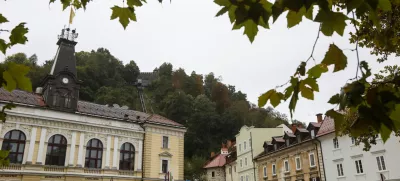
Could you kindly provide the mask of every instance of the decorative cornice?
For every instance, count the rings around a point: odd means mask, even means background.
[[[12,115],[7,115],[7,123],[11,123],[20,124],[22,128],[24,126],[22,125],[36,126],[57,129],[59,129],[66,134],[72,131],[79,131],[84,132],[87,134],[93,133],[91,134],[108,135],[113,135],[121,137],[134,138],[139,139],[143,139],[143,134],[141,131],[133,130],[130,131],[118,129],[117,127],[112,126],[104,127],[100,127],[96,125],[85,125],[74,123],[69,122],[53,121],[34,118],[21,117]]]
[[[168,135],[180,137],[184,137],[184,132],[182,130],[176,129],[171,129],[166,127],[152,126],[146,126],[145,131],[147,132],[159,134],[166,135]]]
[[[161,153],[158,155],[161,157],[170,157],[174,156],[170,153],[166,151]]]

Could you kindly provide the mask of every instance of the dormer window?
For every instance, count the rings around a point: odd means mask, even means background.
[[[275,142],[274,146],[274,150],[277,150],[277,144]]]
[[[299,143],[301,142],[301,135],[299,134],[297,135],[296,136],[298,144]]]
[[[289,146],[290,142],[289,143],[289,139],[284,140],[286,141],[286,145]]]
[[[311,130],[311,137],[314,138],[315,138],[315,130]]]

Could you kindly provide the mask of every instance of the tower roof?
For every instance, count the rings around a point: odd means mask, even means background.
[[[76,59],[74,55],[75,53],[75,45],[78,43],[74,41],[78,36],[78,35],[75,30],[70,30],[69,28],[66,28],[62,29],[61,34],[57,37],[59,38],[57,44],[58,45],[59,45],[57,52],[55,56],[53,65],[51,70],[50,75],[56,75],[61,72],[66,71],[70,72],[75,77],[77,76],[76,65]]]

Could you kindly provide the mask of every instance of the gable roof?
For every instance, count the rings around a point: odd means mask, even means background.
[[[74,113],[98,117],[102,117],[114,119],[127,119],[136,121],[141,120],[146,120],[146,123],[158,124],[165,125],[173,127],[177,127],[184,128],[184,126],[180,124],[159,115],[153,114],[149,114],[142,112],[120,108],[107,106],[89,102],[83,101],[78,101],[77,111]],[[41,95],[20,90],[13,90],[11,93],[2,88],[0,88],[0,102],[12,102],[16,104],[31,106],[47,109],[46,103]]]
[[[317,137],[321,136],[334,132],[335,130],[334,120],[331,118],[327,116],[325,116],[324,121],[323,121],[317,134]]]
[[[224,166],[226,163],[226,158],[225,158],[227,154],[220,154],[216,156],[211,160],[211,161],[206,164],[203,168],[207,168],[220,167]]]
[[[278,136],[276,137],[272,137],[272,141],[273,143],[276,142],[285,142],[285,139],[284,141],[283,136]]]

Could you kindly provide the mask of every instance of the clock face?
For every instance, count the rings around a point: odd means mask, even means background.
[[[67,78],[63,78],[62,81],[65,85],[66,84],[69,82],[69,79]]]

